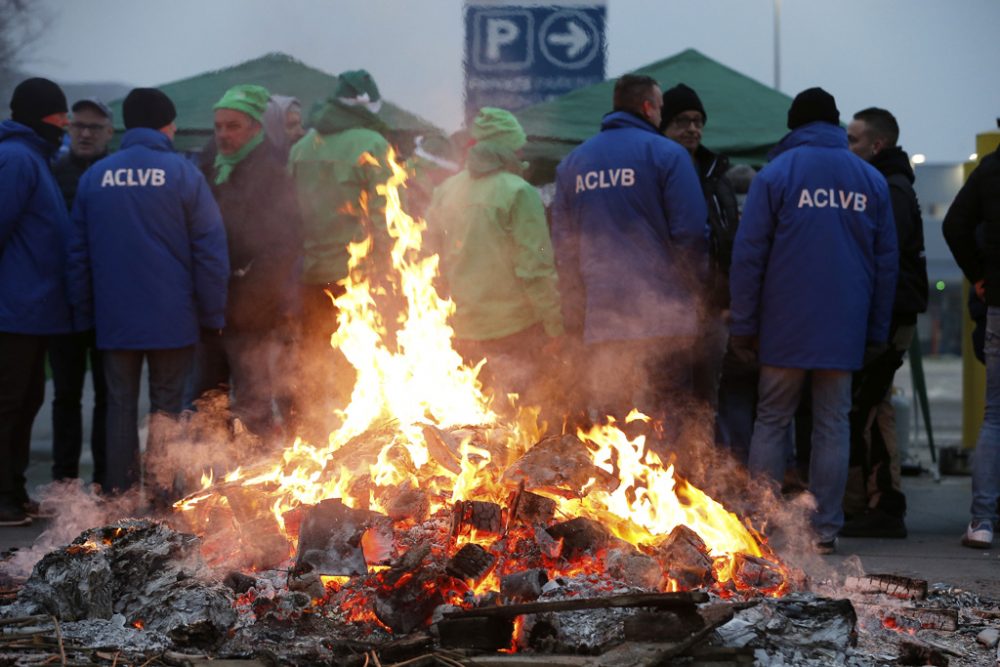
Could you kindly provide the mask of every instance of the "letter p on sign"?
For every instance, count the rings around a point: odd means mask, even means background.
[[[499,61],[501,57],[501,47],[509,45],[515,42],[519,36],[520,30],[514,21],[504,18],[494,18],[487,18],[485,29],[486,33],[485,58],[490,61]]]

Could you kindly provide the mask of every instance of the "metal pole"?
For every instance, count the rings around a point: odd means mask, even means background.
[[[774,88],[780,91],[780,18],[781,0],[774,0],[774,29],[773,33],[774,37]]]

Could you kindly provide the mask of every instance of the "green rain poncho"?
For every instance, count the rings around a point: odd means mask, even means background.
[[[457,308],[452,322],[457,338],[471,340],[490,340],[512,335],[541,322],[548,336],[562,335],[563,327],[552,246],[541,200],[536,190],[520,176],[520,164],[514,151],[524,143],[524,135],[516,121],[507,111],[486,108],[481,111],[471,131],[478,143],[470,149],[465,170],[446,180],[435,192],[427,216],[432,234],[437,237],[442,261],[442,270]]]

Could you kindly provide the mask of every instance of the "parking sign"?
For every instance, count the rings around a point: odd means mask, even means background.
[[[515,110],[603,80],[605,76],[606,47],[605,36],[606,5],[604,0],[552,3],[536,3],[526,0],[512,4],[493,0],[467,0],[465,7],[466,50],[465,57],[466,88],[465,92],[466,116],[470,119],[482,106],[495,106]]]

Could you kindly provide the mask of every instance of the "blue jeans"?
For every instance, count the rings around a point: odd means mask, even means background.
[[[138,427],[138,401],[143,360],[148,360],[150,409],[151,414],[178,415],[182,409],[185,383],[191,370],[194,356],[194,345],[185,348],[154,350],[103,350],[105,376],[108,392],[106,448],[106,464],[104,492],[119,493],[137,485],[141,481]]]
[[[989,306],[988,310],[984,349],[986,365],[986,395],[984,419],[973,456],[972,477],[972,495],[971,516],[973,520],[988,520],[995,526],[998,518],[997,503],[1000,496],[1000,307]]]
[[[816,498],[817,508],[812,517],[812,524],[821,541],[833,540],[842,526],[844,519],[842,505],[847,479],[850,449],[849,411],[851,404],[851,375],[850,371],[796,369],[761,365],[757,415],[750,447],[749,468],[753,474],[766,474],[780,485],[785,472],[788,429],[799,403],[807,373],[811,375],[813,424],[811,457],[809,463],[810,491]]]

